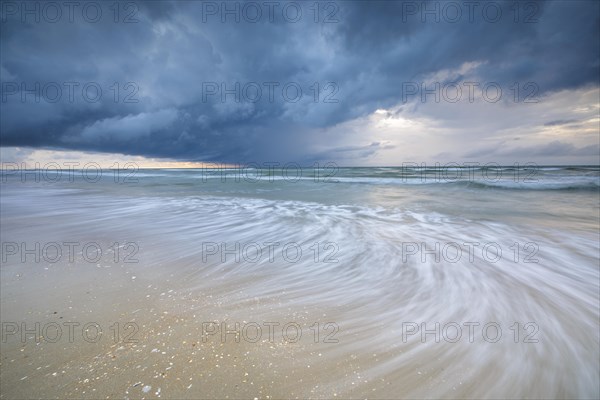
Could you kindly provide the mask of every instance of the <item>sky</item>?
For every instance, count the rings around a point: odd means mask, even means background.
[[[334,162],[342,166],[400,165],[405,162],[427,163],[572,164],[600,164],[600,1],[360,1],[286,2],[261,0],[254,2],[223,1],[77,2],[38,2],[2,1],[0,33],[0,158],[2,162],[27,162],[65,160],[135,161],[147,166],[195,166],[204,163],[296,163]]]

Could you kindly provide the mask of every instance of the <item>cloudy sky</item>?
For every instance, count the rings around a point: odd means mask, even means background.
[[[598,164],[600,132],[600,1],[465,1],[445,2],[405,1],[258,2],[185,1],[44,3],[3,1],[0,42],[1,116],[1,161],[71,158],[228,163],[333,161],[341,165],[400,165],[404,162],[476,162],[560,164]]]

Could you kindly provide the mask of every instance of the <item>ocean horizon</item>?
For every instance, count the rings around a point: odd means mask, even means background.
[[[0,399],[173,399],[177,400],[398,399],[600,399],[600,1],[279,0],[271,1],[236,0],[71,1],[1,0],[0,5]]]

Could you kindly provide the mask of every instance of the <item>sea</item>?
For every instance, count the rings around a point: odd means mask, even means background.
[[[0,367],[0,398],[325,398],[476,398],[600,398],[600,166],[461,166],[339,167],[332,163],[307,165],[271,164],[187,169],[140,169],[131,163],[118,169],[2,169],[0,186],[2,261],[0,272],[0,309],[2,332]]]

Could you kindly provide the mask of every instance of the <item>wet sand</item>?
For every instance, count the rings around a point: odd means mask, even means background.
[[[0,270],[1,311],[3,327],[0,363],[1,398],[344,398],[597,398],[599,385],[597,232],[589,228],[595,221],[568,220],[560,226],[549,217],[537,225],[510,225],[495,221],[474,221],[433,213],[425,215],[379,207],[319,205],[310,203],[247,199],[226,200],[212,197],[181,200],[168,197],[109,197],[93,191],[52,191],[20,186],[2,189],[2,241],[27,244],[78,241],[73,263],[65,255],[58,263],[10,254]],[[497,241],[509,254],[494,264],[478,256],[455,263],[420,262],[420,257],[402,261],[401,244],[407,237],[415,241]],[[296,242],[307,254],[294,264],[276,255],[271,263],[267,256],[255,263],[211,255],[203,261],[203,243],[260,242]],[[509,248],[513,242],[539,244],[538,263],[514,263]],[[317,263],[309,246],[326,240],[338,244],[337,263],[321,262],[332,251],[322,248]],[[101,260],[92,261],[81,252],[83,243],[94,243],[104,250]],[[30,331],[38,322],[44,337],[9,332],[24,323]],[[492,327],[484,338],[481,328],[490,322],[503,329],[499,338]],[[231,331],[239,324],[239,342],[234,332],[221,337],[222,322]],[[429,333],[406,331],[425,323]],[[62,327],[62,337],[54,343],[56,323]],[[454,323],[462,327],[462,336],[455,341]],[[72,343],[66,323],[76,323]],[[469,338],[469,322],[475,324],[472,342]],[[102,328],[102,336],[96,339],[95,323]],[[430,333],[440,323],[441,334]],[[82,327],[91,323],[85,337]],[[135,243],[134,252],[124,244]],[[573,204],[573,214],[582,209]]]

